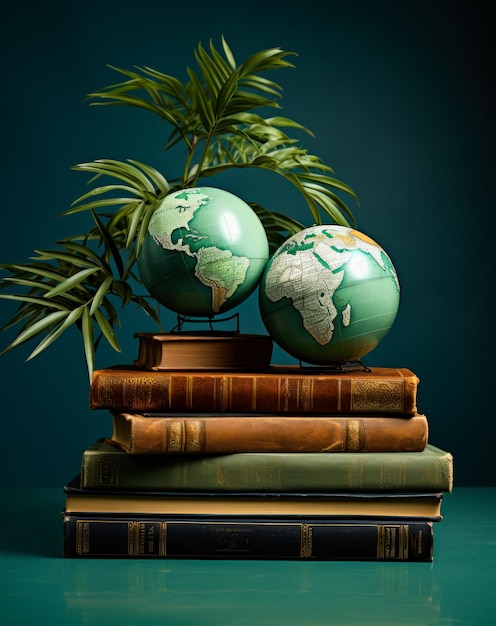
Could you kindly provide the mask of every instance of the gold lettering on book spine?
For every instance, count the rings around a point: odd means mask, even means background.
[[[406,560],[408,556],[408,525],[397,525],[392,524],[388,525],[379,525],[378,530],[377,559],[394,560]]]
[[[300,529],[301,544],[300,545],[300,557],[304,559],[309,559],[312,555],[312,533],[313,527],[309,524],[301,524]]]
[[[406,524],[401,527],[400,532],[400,558],[403,560],[408,560],[409,550],[409,528],[407,524]]]
[[[146,547],[146,527],[145,523],[141,522],[136,522],[135,524],[136,532],[135,537],[134,556],[143,556],[145,553]]]
[[[305,524],[301,524],[300,527],[300,558],[305,558],[305,556],[307,548],[307,525]]]
[[[251,393],[251,410],[256,412],[257,408],[257,378],[253,376],[252,380]]]
[[[97,473],[96,482],[97,486],[113,486],[118,485],[118,474],[119,464],[106,456],[104,456],[97,461]]]
[[[111,376],[102,378],[97,389],[97,404],[100,406],[106,406],[109,408],[119,408],[123,406],[136,406],[145,407],[151,410],[163,408],[164,399],[169,398],[170,390],[169,377],[153,378],[145,378],[132,376],[120,377],[121,376],[114,377]]]
[[[186,434],[185,448],[184,451],[188,453],[193,452],[200,452],[204,449],[205,439],[205,429],[204,422],[200,420],[193,420],[186,422],[185,430]]]
[[[167,553],[167,522],[159,522],[159,556],[165,557]]]
[[[351,380],[351,411],[376,411],[380,410],[386,412],[403,412],[404,408],[404,383],[400,380],[396,381],[374,380]]]
[[[185,390],[186,396],[186,409],[188,410],[192,410],[193,398],[193,377],[188,375],[186,378]]]
[[[167,423],[166,427],[167,431],[166,433],[167,437],[166,442],[166,450],[169,452],[174,452],[178,453],[183,451],[183,442],[184,438],[183,427],[184,423],[182,419],[177,421],[171,421]]]
[[[205,426],[203,420],[174,420],[166,423],[166,448],[167,452],[178,453],[187,452],[185,453],[199,452],[203,451],[205,443]]]
[[[150,379],[128,378],[124,389],[129,392],[129,396],[125,396],[124,401],[124,406],[133,406],[133,401],[139,406],[150,406],[153,408],[160,408],[161,404],[161,400],[157,403],[156,397],[154,397],[154,390],[157,391],[157,387],[163,387],[166,392],[168,389],[168,385],[163,385],[164,381]]]
[[[290,387],[288,378],[278,378],[278,407],[280,411],[284,412],[288,412],[288,406],[290,395]]]
[[[90,553],[90,523],[87,521],[76,520],[76,553],[80,555],[85,555]]]
[[[311,411],[313,407],[312,408],[313,394],[313,382],[311,378],[309,379],[302,379],[299,381],[298,392],[298,407],[303,411]]]
[[[232,388],[231,382],[229,376],[220,376],[214,378],[214,390],[213,407],[218,407],[218,410],[222,412],[229,410],[231,406]]]
[[[363,432],[360,420],[351,420],[347,423],[346,434],[346,451],[360,451],[363,446]]]
[[[381,560],[384,559],[384,551],[385,531],[385,527],[382,525],[378,525],[377,530],[377,559]]]
[[[128,522],[127,546],[127,555],[132,556],[136,554],[134,548],[135,544],[136,524],[135,522]]]

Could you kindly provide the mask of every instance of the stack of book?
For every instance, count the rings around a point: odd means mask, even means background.
[[[453,489],[453,460],[451,454],[430,444],[428,418],[417,410],[418,377],[407,368],[377,367],[328,372],[313,368],[273,365],[262,370],[244,371],[213,369],[161,369],[142,362],[94,371],[90,394],[90,407],[107,411],[113,421],[113,430],[82,453],[81,473],[65,486],[64,533],[64,557],[184,558],[333,559],[432,561],[433,555],[433,525],[441,520],[442,494]]]

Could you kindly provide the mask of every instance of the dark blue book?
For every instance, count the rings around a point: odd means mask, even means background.
[[[65,488],[66,504],[63,514],[64,538],[64,557],[146,558],[214,558],[431,561],[433,552],[433,523],[441,520],[442,493],[290,493],[135,491],[109,488],[104,490],[80,488],[80,476],[76,476]]]
[[[245,516],[191,516],[123,514],[75,513],[63,512],[64,557],[137,558],[267,559],[316,560],[431,561],[433,553],[433,523],[429,521],[415,521],[403,519],[347,519],[276,517],[265,518]]]

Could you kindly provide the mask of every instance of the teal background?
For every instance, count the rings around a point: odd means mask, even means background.
[[[297,52],[296,69],[282,71],[273,76],[284,88],[283,113],[311,128],[317,137],[303,139],[309,151],[322,157],[358,194],[361,204],[355,211],[360,229],[383,246],[394,262],[402,288],[400,310],[393,329],[365,361],[368,365],[409,367],[420,377],[419,408],[430,418],[431,442],[454,453],[456,485],[495,485],[494,448],[493,277],[494,217],[492,178],[494,170],[493,77],[488,8],[473,2],[390,1],[310,2],[301,6],[255,1],[239,5],[227,1],[176,3],[151,1],[106,0],[99,3],[29,2],[4,6],[1,24],[2,91],[1,108],[2,241],[0,263],[25,262],[35,248],[49,248],[57,239],[89,228],[85,217],[58,217],[84,190],[88,178],[70,169],[76,163],[102,158],[141,160],[167,173],[175,166],[163,148],[168,129],[142,111],[89,107],[84,95],[118,80],[107,64],[125,68],[143,64],[183,78],[199,41],[219,43],[223,33],[239,61],[262,48],[277,46]],[[30,350],[23,346],[0,358],[2,397],[0,452],[1,485],[62,486],[79,468],[81,451],[99,437],[111,434],[111,420],[107,412],[89,410],[87,377],[80,337],[75,330],[30,363],[23,363]],[[291,211],[304,222],[310,218],[298,195],[278,180],[243,173],[216,181],[249,202],[253,197],[270,208]],[[156,329],[138,312],[125,310],[120,337],[123,349],[120,355],[104,349],[98,356],[97,367],[132,361],[138,353],[133,332]],[[242,332],[263,332],[255,293],[240,309]],[[0,301],[0,324],[7,322],[15,308]],[[292,363],[292,359],[276,348],[274,361]],[[2,348],[14,338],[13,331],[0,333]],[[164,313],[164,328],[173,327],[176,318]]]

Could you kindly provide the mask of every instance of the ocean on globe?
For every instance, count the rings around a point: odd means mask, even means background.
[[[358,361],[377,346],[393,325],[399,308],[400,288],[397,274],[390,258],[383,248],[366,235],[354,229],[338,225],[319,225],[305,229],[289,238],[275,253],[267,265],[260,284],[259,299],[260,309],[264,325],[274,341],[289,354],[305,363],[329,367]]]
[[[167,195],[152,216],[138,261],[138,268],[143,283],[151,295],[161,304],[175,312],[186,316],[211,318],[240,304],[256,289],[269,257],[269,249],[267,237],[261,221],[248,204],[233,194],[221,189],[206,187],[198,187],[179,190]]]

